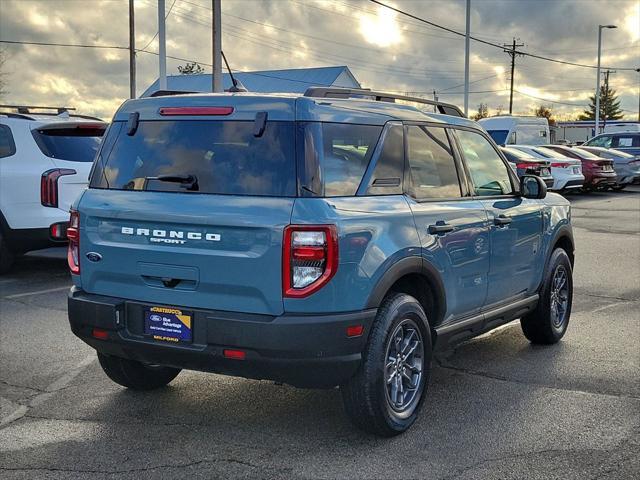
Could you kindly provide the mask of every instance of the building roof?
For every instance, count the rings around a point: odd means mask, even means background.
[[[325,67],[259,71],[251,72],[234,72],[234,77],[239,80],[251,92],[271,93],[278,92],[303,93],[307,88],[314,86],[326,86],[360,88],[361,86],[347,66]],[[167,77],[167,90],[198,92],[211,92],[211,74],[192,74],[190,75],[172,75]],[[140,97],[147,97],[159,89],[159,80],[156,80]],[[232,86],[231,78],[228,73],[223,73],[222,83],[225,90]]]

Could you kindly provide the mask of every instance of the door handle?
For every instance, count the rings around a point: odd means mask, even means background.
[[[502,214],[494,218],[494,224],[499,226],[506,225],[510,224],[512,222],[512,218],[508,216]]]
[[[444,234],[453,231],[454,227],[453,225],[448,224],[443,221],[439,221],[434,224],[428,226],[428,232],[431,234]]]

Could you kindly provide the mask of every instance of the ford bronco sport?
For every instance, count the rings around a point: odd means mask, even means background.
[[[486,132],[451,105],[362,90],[312,88],[303,95],[213,94],[175,95],[128,101],[117,111],[96,158],[89,186],[71,209],[68,259],[74,283],[69,295],[69,318],[73,332],[97,351],[101,367],[114,382],[133,389],[154,389],[170,383],[183,368],[282,382],[301,387],[340,387],[347,414],[358,427],[386,437],[405,431],[414,422],[425,399],[433,351],[519,318],[525,335],[532,343],[553,344],[565,334],[571,313],[573,248],[569,203],[559,195],[546,193],[545,184],[536,176],[517,177]],[[413,105],[395,101],[408,100],[436,107],[440,113],[428,113]]]

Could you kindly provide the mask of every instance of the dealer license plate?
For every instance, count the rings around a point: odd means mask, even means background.
[[[144,312],[144,333],[156,340],[160,341],[176,343],[181,342],[192,342],[193,316],[191,312],[186,312],[178,308],[153,306],[148,308]]]

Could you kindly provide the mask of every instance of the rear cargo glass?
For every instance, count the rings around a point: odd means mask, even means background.
[[[76,162],[93,162],[101,142],[101,138],[104,132],[103,128],[88,128],[86,129],[74,128],[32,130],[32,134],[39,148],[44,155],[51,158]]]
[[[96,163],[90,184],[92,188],[219,194],[272,196],[296,196],[295,133],[294,122],[268,122],[262,136],[254,136],[254,121],[242,121],[178,120],[180,121],[141,121],[134,135],[127,135],[126,122],[115,122],[110,130],[103,149]]]

